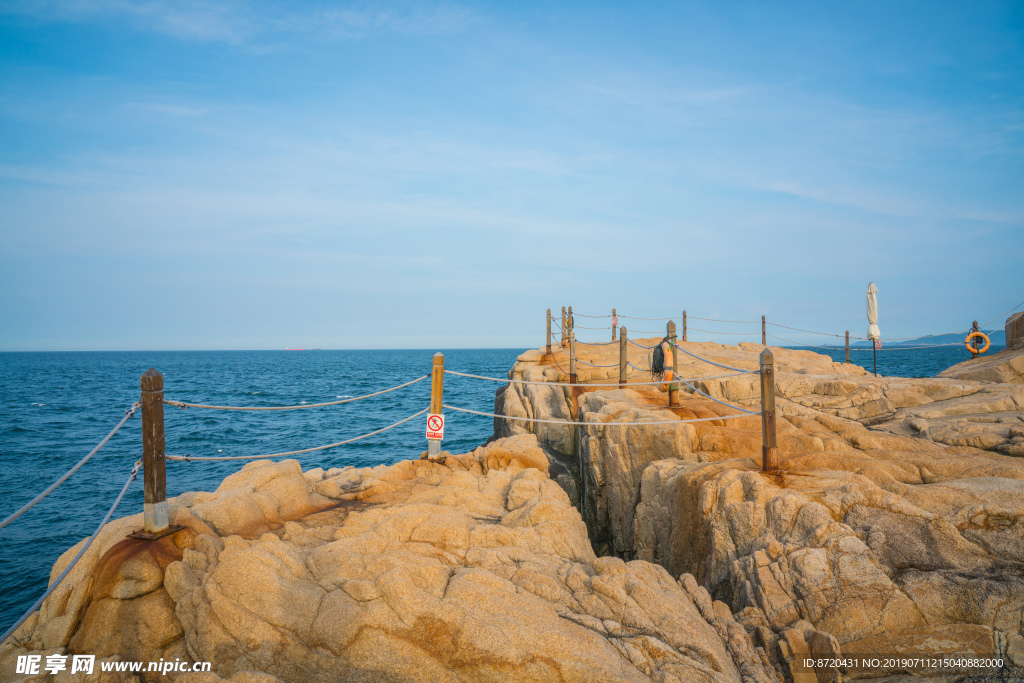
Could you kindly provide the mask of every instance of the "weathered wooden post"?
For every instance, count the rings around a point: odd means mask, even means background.
[[[573,334],[574,322],[573,315],[572,306],[568,306],[567,311],[566,323],[567,327],[567,337],[571,340]]]
[[[687,312],[684,308],[682,319],[682,341],[685,342],[687,341]]]
[[[566,308],[567,307],[563,306],[561,316],[561,333],[560,346],[565,347],[567,342],[566,314]]]
[[[971,342],[971,347],[972,359],[976,359],[979,355],[978,350],[980,343],[978,337],[972,337]],[[975,319],[972,324],[972,333],[979,332],[978,323]]]
[[[431,386],[430,415],[442,415],[444,375],[444,355],[438,351],[433,358]],[[439,458],[441,451],[441,438],[428,438],[428,459],[434,460]],[[438,432],[443,433],[443,416],[439,431],[435,425],[430,425],[430,416],[428,416],[427,433]]]
[[[576,361],[576,347],[574,329],[574,322],[571,313],[571,306],[570,309],[570,314],[568,318],[569,346],[569,380],[571,384],[577,384]]]
[[[765,317],[766,316],[762,315],[761,328],[762,326],[762,345],[766,346],[766,322]]]
[[[619,388],[624,388],[627,382],[628,353],[627,338],[627,327],[622,327],[620,331],[619,358]]]
[[[163,376],[152,367],[141,376],[142,433],[144,488],[144,524],[143,533],[149,535],[161,535],[169,529],[169,511],[166,496],[166,477]]]
[[[667,323],[667,335],[672,356],[672,379],[675,380],[678,376],[678,360],[676,348],[676,325],[673,319]],[[669,403],[669,407],[677,406],[677,389],[678,385],[674,382],[670,382],[668,391]]]
[[[546,353],[551,356],[551,311],[549,307],[546,312]]]
[[[777,472],[779,464],[778,450],[776,436],[775,387],[774,357],[770,349],[766,348],[760,356],[761,402],[763,447],[763,472]]]
[[[849,334],[849,329],[845,333],[845,363],[848,364],[850,363],[850,357]]]
[[[614,307],[612,310],[612,332],[611,341],[616,341],[616,337],[617,317],[616,310]]]

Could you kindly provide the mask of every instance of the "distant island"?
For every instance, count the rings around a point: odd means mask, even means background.
[[[895,342],[888,342],[883,338],[883,346],[904,346],[937,345],[956,343],[963,343],[967,332],[954,332],[944,334],[923,336],[915,339]],[[987,333],[993,346],[1006,346],[1005,330],[999,329]],[[851,347],[870,348],[872,342],[865,340],[850,344]],[[842,348],[843,344],[837,346]]]

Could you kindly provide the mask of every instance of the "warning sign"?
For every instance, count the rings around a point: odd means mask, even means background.
[[[426,438],[441,440],[444,436],[444,416],[441,414],[429,414],[427,419]]]
[[[618,324],[618,320],[617,316],[613,316],[612,319],[612,324],[613,326],[617,326]]]

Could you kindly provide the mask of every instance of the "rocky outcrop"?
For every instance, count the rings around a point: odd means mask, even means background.
[[[142,521],[137,516],[110,523],[67,582],[0,649],[0,677],[9,677],[17,655],[80,652],[145,661],[182,659],[213,662],[211,673],[173,674],[166,678],[190,683],[292,681],[743,681],[768,683],[782,678],[723,602],[715,602],[689,575],[676,579],[658,564],[594,555],[585,526],[563,490],[549,478],[547,459],[531,434],[496,441],[469,454],[369,468],[302,471],[296,461],[249,463],[212,493],[189,493],[170,501],[172,518],[188,530],[149,544],[123,538]],[[154,674],[142,674],[142,680],[166,680]]]
[[[974,448],[978,445],[1008,451],[1019,437],[1024,396],[1017,387],[948,379],[874,378],[819,359],[802,367],[802,357],[776,349],[780,444],[783,474],[760,473],[760,417],[646,426],[642,422],[721,417],[737,412],[694,394],[683,394],[680,407],[668,409],[665,394],[645,385],[606,390],[514,385],[497,397],[506,414],[548,417],[549,407],[561,396],[560,414],[573,413],[586,424],[547,442],[579,480],[580,505],[597,553],[656,562],[675,575],[689,572],[711,596],[727,604],[754,639],[787,673],[796,653],[996,654],[1024,670],[1024,460]],[[755,375],[697,382],[708,394],[751,407],[759,396]],[[511,374],[524,379],[565,378],[539,356],[524,356]],[[713,348],[699,349],[713,360],[753,369],[755,349],[731,349],[728,358]],[[980,425],[997,440],[958,443],[956,435],[973,433],[969,425]],[[726,371],[693,363],[682,374],[704,377]],[[511,433],[532,431],[529,423],[501,420],[497,426]],[[598,365],[608,361],[588,353],[582,360]]]
[[[990,355],[982,355],[977,358],[968,360],[953,366],[940,373],[938,377],[988,382],[1024,384],[1024,348],[1008,348]]]

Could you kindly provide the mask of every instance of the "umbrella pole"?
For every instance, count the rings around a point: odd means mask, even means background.
[[[877,378],[878,375],[877,370],[877,349],[878,348],[873,345],[873,349],[872,347],[873,352],[874,374]]]

